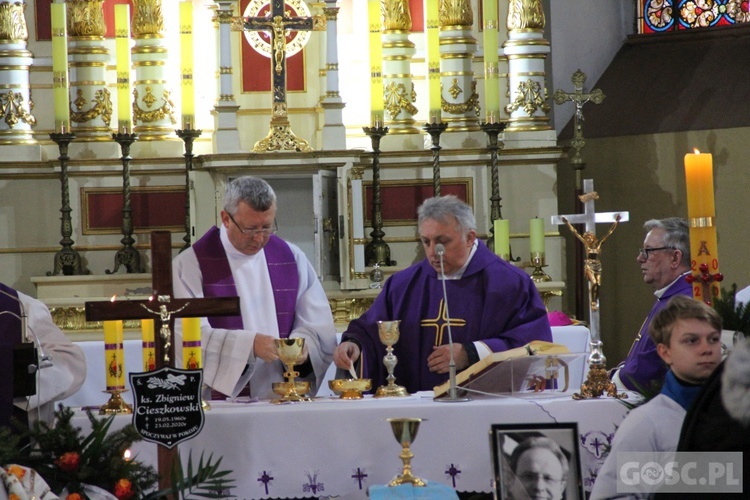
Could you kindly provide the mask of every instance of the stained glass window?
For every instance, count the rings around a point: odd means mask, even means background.
[[[724,26],[750,22],[750,0],[638,0],[638,19],[639,33],[646,34],[693,29],[700,29],[715,26]]]

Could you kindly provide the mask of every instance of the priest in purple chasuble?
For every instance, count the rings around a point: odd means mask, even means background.
[[[544,305],[529,275],[496,256],[476,236],[476,223],[471,207],[454,196],[446,196],[427,199],[418,211],[419,232],[426,256],[424,260],[390,277],[368,311],[349,324],[334,355],[334,362],[338,368],[346,370],[361,358],[363,377],[373,379],[373,388],[385,384],[387,372],[382,360],[386,352],[377,332],[377,320],[400,320],[400,338],[394,346],[394,353],[398,360],[394,373],[397,383],[411,392],[430,390],[447,380],[450,357],[447,320],[449,316],[454,346],[454,358],[458,372],[492,353],[522,346],[534,340],[552,341],[551,330]],[[439,243],[444,246],[444,265],[448,303],[448,316],[443,296],[440,260],[435,248]]]
[[[265,399],[273,398],[272,382],[283,382],[285,367],[279,359],[274,338],[305,338],[305,349],[295,368],[300,374],[300,379],[311,382],[311,391],[314,395],[331,362],[336,343],[336,334],[331,311],[327,298],[315,271],[303,252],[296,246],[276,236],[276,194],[267,182],[256,177],[246,176],[232,180],[226,187],[220,227],[214,227],[173,260],[173,284],[175,296],[179,298],[202,297],[240,297],[241,316],[202,318],[201,327],[205,384],[227,396],[237,396],[249,384],[250,396]],[[182,349],[181,324],[176,321],[176,356],[178,366],[182,366]]]
[[[0,283],[0,372],[2,379],[0,394],[0,419],[7,424],[7,418],[13,408],[9,405],[10,399],[17,409],[27,412],[29,422],[40,420],[52,423],[55,402],[73,395],[82,385],[86,377],[86,362],[82,349],[69,340],[54,322],[47,306],[38,300]],[[13,398],[12,375],[12,346],[22,342],[33,342],[37,348],[38,362],[36,394],[31,396]],[[22,332],[22,320],[25,316],[26,332]]]

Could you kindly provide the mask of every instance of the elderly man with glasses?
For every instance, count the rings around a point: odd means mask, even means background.
[[[636,259],[640,266],[644,281],[655,290],[656,301],[644,322],[626,358],[611,374],[612,379],[620,389],[647,391],[654,386],[661,386],[667,368],[656,352],[656,347],[648,334],[650,324],[655,315],[676,295],[692,296],[691,286],[684,278],[690,271],[690,250],[689,229],[686,219],[674,217],[663,219],[652,219],[643,224],[647,234]]]
[[[211,317],[201,319],[202,345],[204,352],[204,380],[209,387],[226,395],[237,396],[249,383],[251,396],[266,399],[273,398],[272,383],[283,381],[284,366],[279,359],[274,340],[278,338],[305,338],[305,348],[295,368],[301,379],[311,382],[312,394],[316,392],[331,362],[336,343],[336,334],[329,303],[315,271],[303,252],[296,246],[276,236],[276,195],[267,181],[246,175],[227,184],[221,216],[222,226],[212,228],[191,247],[176,257],[173,262],[174,288],[176,298],[236,296],[240,298],[241,316]],[[179,323],[177,329],[178,345],[181,340]]]

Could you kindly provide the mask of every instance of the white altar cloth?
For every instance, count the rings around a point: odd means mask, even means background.
[[[489,434],[491,425],[498,423],[533,423],[578,422],[583,479],[587,490],[591,489],[592,478],[603,461],[601,456],[627,412],[625,405],[612,399],[574,401],[568,396],[525,398],[504,397],[475,399],[464,403],[436,403],[428,392],[408,397],[375,399],[369,396],[362,400],[348,401],[330,398],[320,398],[308,403],[274,405],[267,402],[245,403],[212,402],[202,433],[179,446],[183,462],[191,451],[194,461],[203,453],[223,457],[222,468],[231,469],[236,486],[232,492],[242,499],[256,498],[321,497],[365,498],[368,486],[386,484],[401,471],[400,448],[386,419],[393,417],[417,417],[425,419],[411,448],[415,456],[412,462],[413,473],[420,478],[450,486],[459,491],[492,492],[492,470]],[[156,464],[156,444],[141,441],[133,446],[139,460]],[[84,413],[77,410],[73,424],[87,430],[90,424]],[[113,430],[129,424],[132,416],[120,415],[115,417]]]

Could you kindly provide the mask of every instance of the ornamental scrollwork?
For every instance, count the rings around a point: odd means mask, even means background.
[[[11,3],[8,2],[0,4],[0,40],[5,41],[28,41],[28,31],[24,13],[25,8],[25,4],[20,2]]]
[[[142,109],[138,104],[139,93],[137,87],[133,91],[134,100],[133,105],[133,117],[136,122],[150,123],[155,122],[168,117],[172,124],[176,124],[176,120],[174,116],[174,105],[171,99],[171,93],[168,89],[164,89],[162,99],[162,106],[156,109],[147,111]],[[153,94],[151,86],[146,86],[146,94],[143,98],[142,102],[144,102],[149,109],[159,100]]]
[[[412,115],[416,114],[419,110],[412,104],[416,99],[414,88],[409,96],[403,83],[390,82],[385,88],[384,92],[385,102],[385,108],[388,112],[394,121],[403,110]]]
[[[541,0],[511,0],[509,3],[509,9],[506,24],[508,30],[522,30],[526,29],[533,30],[543,30],[546,22]]]
[[[150,35],[160,35],[165,31],[162,7],[162,0],[134,0],[134,11],[132,19],[132,30],[135,38],[143,38]]]
[[[469,0],[440,0],[438,17],[440,27],[451,26],[456,26],[469,27],[473,25],[473,11]]]
[[[81,89],[77,89],[77,96],[73,103],[77,109],[71,111],[70,117],[72,122],[79,123],[86,123],[100,115],[105,125],[109,126],[111,122],[112,112],[112,106],[111,95],[108,89],[105,88],[95,91],[94,98],[94,104],[88,111],[82,111],[83,107],[88,104],[87,100],[83,97],[83,93]]]
[[[546,114],[550,111],[550,107],[547,103],[548,95],[548,91],[545,86],[544,90],[539,82],[530,79],[525,82],[520,82],[516,90],[516,98],[506,106],[506,112],[510,114],[522,107],[528,116],[532,116],[536,111],[540,110]]]
[[[9,91],[4,94],[0,94],[0,111],[5,122],[11,129],[21,120],[31,126],[36,125],[36,120],[34,116],[23,107],[24,98],[21,93],[15,93]],[[30,109],[33,109],[33,104],[30,100]]]
[[[476,115],[479,116],[481,111],[479,100],[479,96],[477,92],[477,83],[474,79],[471,86],[471,95],[464,103],[451,103],[446,101],[444,97],[441,97],[441,107],[443,111],[451,114],[460,115],[468,112],[473,109]]]
[[[384,0],[382,5],[384,21],[384,30],[390,30],[409,31],[412,27],[412,20],[408,2],[407,0]]]
[[[66,2],[69,9],[68,18],[68,23],[69,35],[72,37],[103,37],[106,32],[106,25],[104,20],[102,4],[104,0],[69,0]]]

